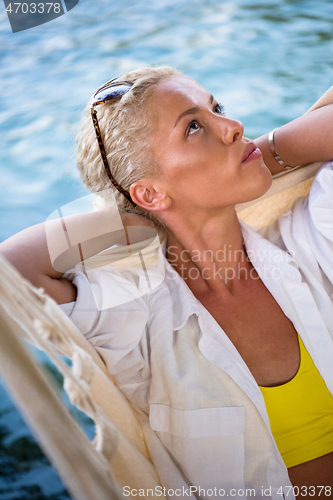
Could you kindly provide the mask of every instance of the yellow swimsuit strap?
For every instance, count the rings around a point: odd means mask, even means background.
[[[285,463],[288,468],[308,461],[333,451],[333,399],[304,345],[300,337],[298,335],[300,351],[300,367],[294,378],[285,384],[272,387],[263,387],[259,386],[264,398],[271,425],[271,430],[279,450]]]

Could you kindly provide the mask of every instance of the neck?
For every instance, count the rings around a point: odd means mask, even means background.
[[[208,217],[202,217],[198,224],[198,218],[187,217],[182,219],[178,218],[172,221],[172,217],[166,222],[169,229],[168,238],[168,251],[167,256],[170,263],[184,279],[193,292],[218,291],[228,291],[232,293],[233,285],[243,279],[252,266],[248,261],[243,244],[240,225],[234,207],[229,207],[223,213],[215,214]]]

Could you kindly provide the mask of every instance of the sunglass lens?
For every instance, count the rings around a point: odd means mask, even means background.
[[[96,103],[107,102],[105,101],[117,99],[121,97],[130,90],[131,86],[129,85],[123,84],[119,84],[121,85],[118,85],[103,89],[99,92],[96,94],[95,99]]]

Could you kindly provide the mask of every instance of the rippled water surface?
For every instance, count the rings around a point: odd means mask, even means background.
[[[177,67],[209,89],[225,105],[227,114],[244,122],[246,135],[253,138],[302,114],[333,82],[333,3],[329,0],[232,0],[159,0],[111,2],[107,0],[80,0],[79,4],[67,14],[47,24],[15,34],[11,32],[4,6],[0,3],[0,130],[1,240],[30,225],[43,221],[57,208],[87,194],[75,170],[75,137],[81,113],[93,90],[105,81],[123,72],[147,64],[169,64]],[[0,394],[0,499],[44,499],[61,500],[69,498],[2,388]],[[89,423],[84,422],[85,427],[89,433]]]

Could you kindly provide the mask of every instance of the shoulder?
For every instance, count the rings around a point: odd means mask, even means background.
[[[333,222],[332,218],[333,212],[333,161],[325,163],[318,172],[312,185],[309,196],[309,214],[313,222],[323,235],[333,241]]]
[[[322,282],[324,275],[333,284],[333,277],[332,264],[333,256],[333,163],[331,161],[326,163],[320,168],[313,181],[309,195],[298,199],[290,210],[279,219],[279,226],[282,238],[288,250],[295,258],[306,274],[311,273],[313,277]]]
[[[332,222],[333,218],[333,160],[323,164],[315,176],[312,183],[310,191],[308,195],[298,199],[290,210],[280,218],[280,225],[282,228],[284,220],[289,219],[292,225],[293,231],[296,235],[297,229],[304,225],[304,229],[311,240],[311,232],[315,231],[317,236],[321,235],[329,240],[333,242],[333,226]]]
[[[161,332],[169,332],[172,338],[175,297],[173,291],[178,285],[168,275],[171,271],[165,268],[165,259],[163,255],[155,262],[142,255],[142,263],[139,256],[140,265],[116,266],[109,263],[95,261],[93,266],[79,264],[66,273],[66,278],[73,282],[78,291],[76,302],[60,306],[99,353],[107,365],[109,372],[115,375],[127,370],[142,370],[148,361],[146,345],[150,345],[148,338],[154,336],[162,337]]]

